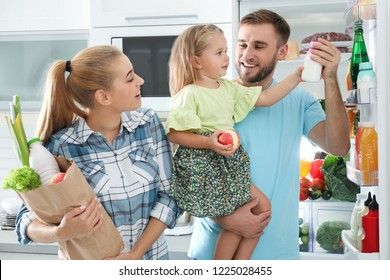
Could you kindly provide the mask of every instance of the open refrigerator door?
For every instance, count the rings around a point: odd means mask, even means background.
[[[388,77],[390,72],[389,57],[390,50],[389,23],[390,7],[388,1],[377,0],[379,1],[354,1],[347,10],[344,18],[348,29],[357,20],[362,18],[365,32],[365,39],[371,62],[372,60],[377,77],[377,88],[370,90],[370,100],[369,104],[355,104],[366,112],[362,121],[370,121],[375,123],[375,127],[378,134],[378,170],[371,171],[369,175],[370,179],[368,182],[362,179],[367,175],[350,165],[347,165],[347,175],[350,180],[361,186],[361,193],[376,195],[379,205],[379,252],[367,253],[362,253],[351,241],[350,231],[343,231],[342,238],[346,248],[345,252],[348,259],[358,259],[369,260],[390,259],[390,244],[389,240],[390,232],[390,225],[389,221],[390,209],[388,202],[390,198],[388,172],[390,155],[389,152],[390,141],[389,136],[390,131],[389,114],[388,110],[389,106],[389,88]],[[359,100],[359,90],[354,90],[349,93],[349,100]]]

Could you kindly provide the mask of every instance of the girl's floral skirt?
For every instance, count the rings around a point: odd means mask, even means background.
[[[227,215],[233,213],[235,209],[241,206],[249,201],[251,196],[250,191],[251,186],[249,157],[244,149],[240,146],[232,156],[223,156],[209,149],[198,149],[179,146],[174,156],[173,179],[170,192],[172,197],[176,200],[178,206],[194,216],[199,217],[215,217]]]

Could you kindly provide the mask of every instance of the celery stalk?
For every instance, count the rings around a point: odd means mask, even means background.
[[[13,98],[13,102],[11,102],[10,106],[11,116],[7,115],[5,116],[8,127],[12,138],[14,142],[14,145],[18,155],[20,162],[22,166],[29,166],[29,150],[26,136],[25,131],[23,126],[21,110],[20,101],[19,96],[15,95]]]

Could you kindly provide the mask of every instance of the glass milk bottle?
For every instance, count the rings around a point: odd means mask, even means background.
[[[42,144],[39,138],[32,138],[28,143],[29,148],[30,152],[29,161],[30,167],[36,171],[39,175],[43,185],[48,185],[53,176],[60,172],[58,164],[54,157]]]
[[[309,50],[306,55],[303,66],[304,68],[302,74],[302,80],[308,82],[316,82],[320,81],[322,70],[322,65],[319,63],[311,59],[311,50]]]

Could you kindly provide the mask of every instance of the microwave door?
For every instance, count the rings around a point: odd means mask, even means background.
[[[168,64],[171,47],[176,36],[151,36],[147,37],[127,37],[111,38],[111,44],[121,50],[131,61],[133,65],[135,73],[145,80],[144,84],[141,88],[142,102],[142,106],[154,109],[156,111],[168,111],[170,96],[168,82]]]

